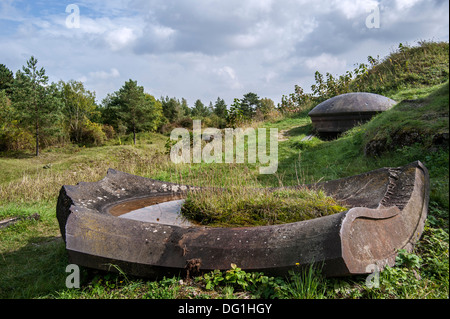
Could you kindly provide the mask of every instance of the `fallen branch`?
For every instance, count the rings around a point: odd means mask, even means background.
[[[37,213],[27,217],[14,217],[3,220],[0,221],[0,229],[2,229],[10,226],[13,225],[22,220],[38,220],[40,219],[40,215]]]

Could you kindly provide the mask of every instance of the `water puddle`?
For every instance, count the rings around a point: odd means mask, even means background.
[[[154,197],[134,200],[119,204],[109,209],[109,213],[114,216],[121,218],[168,225],[179,226],[196,226],[180,215],[182,204],[183,206],[185,200],[180,197],[168,196],[166,197]]]

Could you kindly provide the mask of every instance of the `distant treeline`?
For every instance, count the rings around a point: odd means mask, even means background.
[[[158,99],[147,93],[137,82],[130,79],[118,91],[110,93],[98,106],[95,93],[85,89],[82,82],[71,80],[67,82],[49,83],[43,67],[39,68],[37,58],[31,57],[15,75],[4,65],[0,63],[0,151],[35,149],[38,156],[40,146],[47,147],[53,145],[72,143],[87,145],[101,145],[110,139],[131,133],[136,144],[136,133],[148,131],[166,133],[177,127],[192,128],[193,119],[201,119],[204,126],[220,128],[241,126],[249,122],[275,118],[280,115],[293,114],[307,110],[321,102],[334,96],[351,92],[370,92],[385,95],[403,88],[441,84],[449,79],[449,42],[420,41],[416,47],[400,43],[397,49],[385,58],[368,56],[368,63],[357,64],[354,70],[338,76],[327,73],[323,75],[319,72],[315,72],[315,84],[311,86],[311,92],[307,94],[301,86],[296,85],[293,93],[283,97],[278,107],[270,98],[261,98],[255,93],[251,92],[227,106],[224,100],[219,97],[207,106],[199,99],[190,107],[185,99],[162,97]]]
[[[95,93],[86,89],[82,82],[71,80],[67,82],[49,83],[45,69],[38,66],[38,61],[33,55],[15,75],[4,64],[0,64],[0,151],[11,151],[29,149],[35,149],[37,157],[41,147],[71,143],[87,145],[101,145],[109,139],[132,133],[135,144],[137,132],[156,132],[167,133],[176,127],[192,127],[193,119],[201,119],[206,126],[220,128],[239,125],[252,120],[263,120],[270,116],[271,112],[276,112],[274,102],[267,98],[260,98],[254,93],[249,93],[240,99],[235,99],[233,105],[229,108],[223,99],[219,98],[207,106],[198,98],[193,107],[188,106],[186,99],[163,97],[159,99],[145,92],[144,88],[130,78],[118,91],[110,93],[98,106]]]

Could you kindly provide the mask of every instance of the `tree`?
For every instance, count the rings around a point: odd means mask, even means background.
[[[145,98],[146,104],[148,108],[149,113],[148,116],[148,121],[146,124],[146,129],[150,130],[151,131],[156,131],[164,122],[165,121],[162,107],[162,103],[159,101],[153,96],[147,93],[145,93]]]
[[[214,105],[214,114],[216,114],[219,118],[226,119],[226,118],[228,114],[227,106],[224,100],[219,97],[218,97]]]
[[[132,131],[134,144],[136,145],[136,133],[140,124],[144,122],[142,117],[146,116],[145,115],[145,98],[143,86],[142,88],[137,85],[137,81],[133,81],[130,79],[119,91],[117,95],[118,101],[118,105],[120,106],[118,114],[121,119],[125,122],[128,128]]]
[[[260,107],[260,100],[257,94],[250,92],[246,94],[245,94],[243,99],[241,101],[241,108],[244,118],[249,119],[250,119],[254,116],[256,109]]]
[[[8,98],[6,94],[5,90],[0,90],[0,130],[2,127],[2,125],[5,125],[12,120],[12,114],[13,112],[11,108],[11,102]]]
[[[208,109],[208,115],[210,115],[214,114],[214,106],[212,102],[210,101],[209,105],[207,109]]]
[[[241,100],[236,98],[235,97],[234,102],[231,106],[227,116],[227,122],[232,128],[236,128],[238,125],[242,124],[245,119],[244,118],[242,109]]]
[[[182,107],[180,101],[175,98],[170,98],[167,96],[161,98],[162,107],[164,116],[168,121],[170,123],[176,122],[178,120],[183,116],[183,112]]]
[[[35,138],[35,142],[36,156],[39,156],[40,136],[42,129],[44,132],[57,131],[54,127],[60,125],[61,115],[61,100],[58,96],[55,84],[48,86],[48,78],[45,74],[45,69],[37,67],[38,60],[33,56],[27,61],[27,65],[17,72],[14,83],[12,99],[15,107],[20,113],[21,124],[26,126],[33,127]]]
[[[312,85],[311,88],[315,98],[320,102],[326,100],[327,90],[327,86],[323,78],[323,76],[319,71],[315,71],[315,84]]]
[[[210,113],[207,107],[202,103],[200,99],[198,99],[195,103],[193,108],[192,111],[192,116],[201,117],[206,117],[210,115]]]
[[[107,96],[103,102],[105,109],[103,113],[105,116],[105,121],[109,124],[118,126],[123,125],[128,132],[132,132],[134,144],[136,145],[136,133],[141,131],[150,130],[155,130],[161,121],[162,115],[162,109],[161,104],[157,102],[155,98],[148,94],[144,93],[144,89],[142,86],[138,86],[137,81],[130,80],[124,83],[124,85],[121,89],[113,94]]]
[[[58,84],[64,104],[63,110],[71,139],[77,143],[82,142],[82,137],[84,129],[88,121],[92,121],[94,117],[100,113],[95,102],[95,92],[93,92],[86,90],[82,82],[72,80],[68,82],[60,81]]]
[[[40,107],[38,99],[43,93],[44,87],[48,82],[48,78],[45,74],[45,70],[43,67],[38,71],[37,65],[38,61],[32,56],[27,62],[27,67],[24,66],[23,69],[24,74],[20,74],[19,78],[21,78],[23,86],[24,91],[30,93],[31,100],[27,101],[25,106],[28,111],[34,110],[35,133],[36,145],[36,156],[39,156],[39,137],[40,119],[41,115],[39,111],[40,111]]]
[[[116,92],[114,93],[108,93],[104,99],[103,99],[100,107],[102,123],[112,126],[118,133],[122,134],[126,134],[126,127],[124,131],[120,130],[120,125],[121,121],[118,117],[117,114],[119,106],[117,104]]]
[[[269,98],[264,98],[260,100],[260,110],[264,116],[267,116],[271,111],[275,110],[275,104],[273,100]]]
[[[188,117],[192,115],[192,111],[189,107],[186,99],[184,98],[182,98],[181,103],[181,109],[184,117]]]
[[[4,64],[0,64],[0,91],[5,90],[6,95],[11,95],[11,89],[14,81],[13,72],[7,68]]]
[[[0,90],[0,134],[7,129],[10,124],[14,119],[14,111],[11,106],[11,102],[8,98],[5,90]]]
[[[29,132],[19,126],[18,127],[17,113],[13,107],[11,101],[6,94],[5,90],[0,90],[0,151],[17,150],[32,147],[34,138]]]

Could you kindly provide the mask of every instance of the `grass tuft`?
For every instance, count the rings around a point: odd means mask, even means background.
[[[181,211],[183,216],[204,225],[215,227],[230,227],[263,226],[290,223],[317,218],[349,210],[340,203],[320,190],[309,189],[305,187],[297,188],[286,188],[278,190],[270,190],[246,188],[239,187],[225,190],[196,190],[189,193]]]

